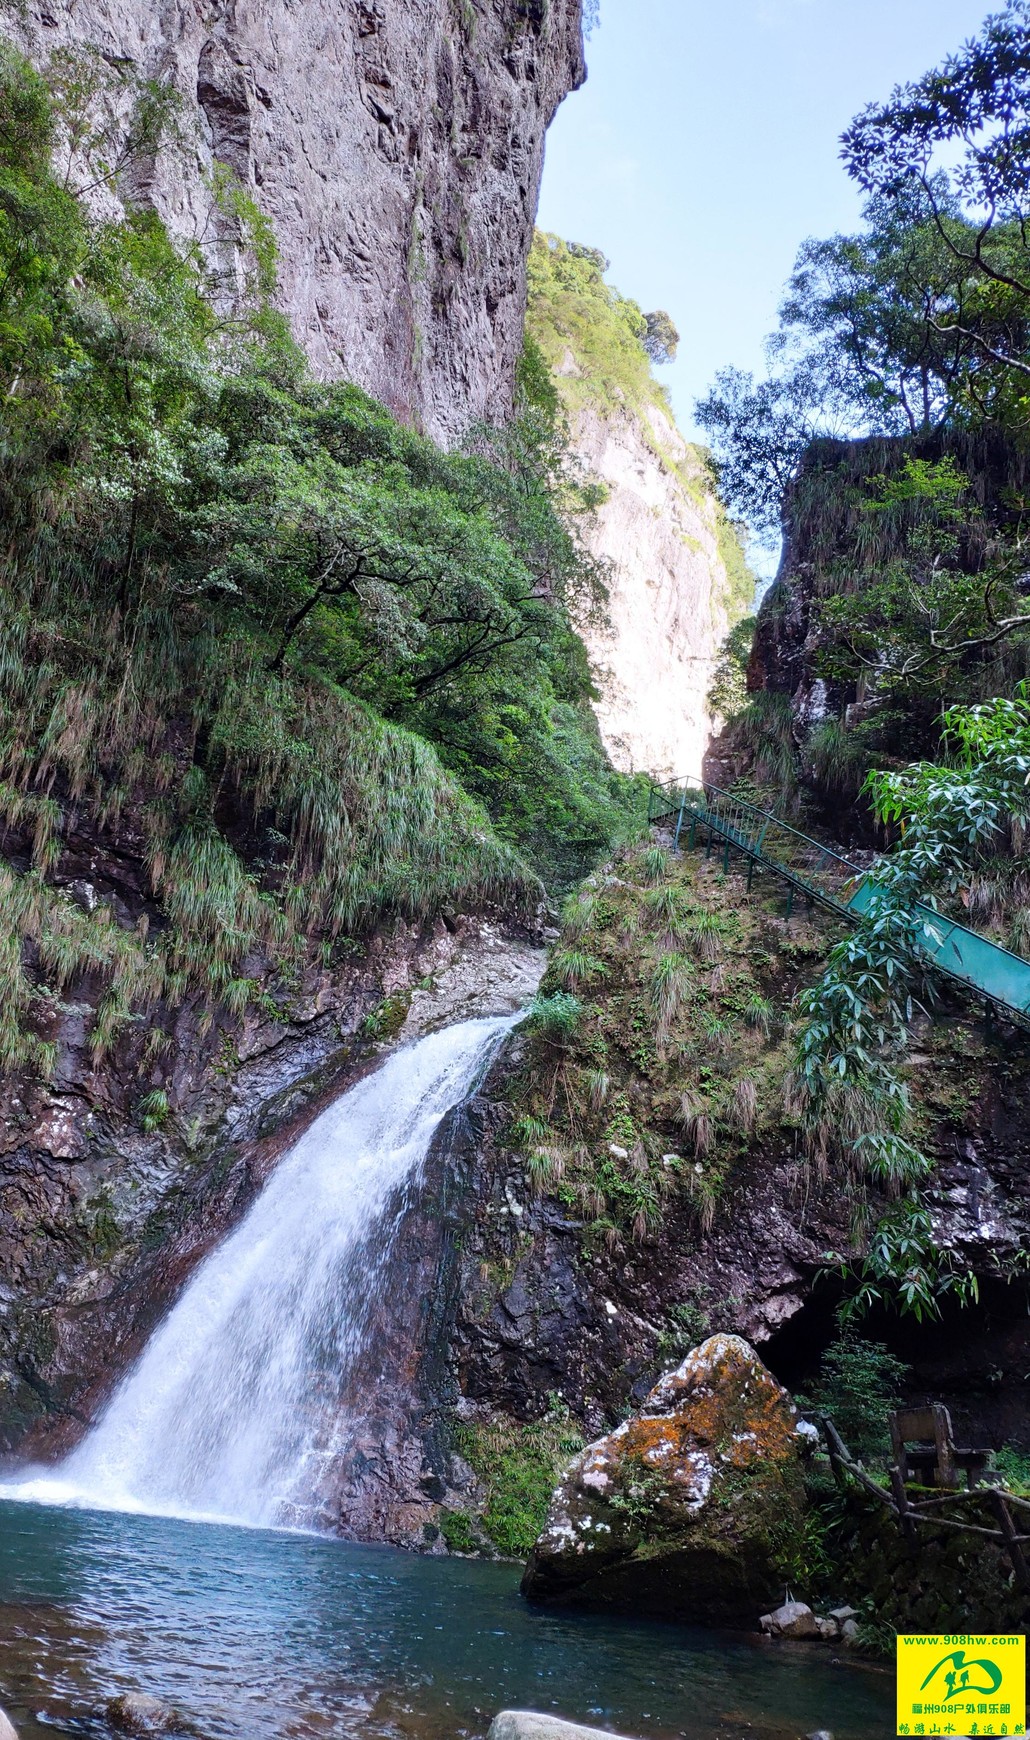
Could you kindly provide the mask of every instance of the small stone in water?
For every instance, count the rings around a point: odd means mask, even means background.
[[[176,1711],[148,1694],[138,1693],[126,1693],[110,1700],[106,1712],[108,1723],[119,1732],[137,1736],[148,1736],[187,1733],[188,1728]]]

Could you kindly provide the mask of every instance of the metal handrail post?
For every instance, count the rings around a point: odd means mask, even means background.
[[[678,850],[683,823],[685,815],[687,798],[686,789],[684,789],[679,810],[674,837],[674,850]]]

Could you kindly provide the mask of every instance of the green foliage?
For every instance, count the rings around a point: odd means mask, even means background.
[[[643,339],[644,348],[653,364],[663,365],[675,361],[681,336],[669,314],[662,309],[645,315],[645,331]]]
[[[971,708],[952,708],[945,717],[945,738],[953,747],[954,764],[919,763],[903,771],[872,774],[866,785],[879,821],[903,827],[903,844],[879,860],[867,877],[872,895],[853,934],[831,950],[824,976],[798,999],[805,1024],[798,1040],[797,1065],[804,1128],[812,1151],[821,1163],[834,1152],[866,1178],[875,1190],[900,1199],[881,1216],[856,1276],[855,1308],[864,1310],[888,1297],[919,1318],[937,1313],[940,1295],[955,1291],[963,1301],[976,1297],[976,1280],[941,1257],[918,1188],[932,1170],[931,1163],[908,1138],[909,1096],[901,1068],[916,1000],[927,994],[928,966],[916,904],[963,888],[982,857],[994,851],[1006,828],[1024,829],[1030,819],[1030,701],[1024,695]]]
[[[814,727],[805,745],[805,754],[820,789],[839,798],[856,799],[870,770],[869,753],[863,749],[862,741],[838,719],[829,716]]]
[[[759,785],[774,788],[781,801],[790,802],[797,790],[797,748],[794,736],[794,719],[790,696],[763,688],[753,694],[735,722],[742,741],[751,752],[754,776]]]
[[[844,1323],[824,1354],[812,1398],[816,1410],[830,1416],[851,1451],[865,1461],[885,1460],[889,1452],[888,1418],[901,1401],[908,1368],[880,1343],[860,1335],[851,1323]]]
[[[1020,601],[1023,561],[1019,542],[1013,547],[1010,528],[994,531],[973,496],[969,480],[949,453],[934,461],[908,454],[893,475],[868,478],[860,493],[860,510],[884,528],[884,539],[867,538],[858,527],[852,561],[835,579],[836,591],[823,604],[817,668],[830,682],[863,684],[881,705],[901,704],[906,714],[937,713],[942,691],[954,700],[979,698],[1001,641],[1025,640],[1030,620]]]
[[[643,884],[640,850],[626,849],[616,862],[614,875],[594,878],[565,907],[569,925],[556,949],[542,993],[549,1003],[572,960],[582,951],[605,969],[589,979],[589,1002],[581,1003],[572,1030],[550,1018],[542,1032],[528,1021],[520,1072],[511,1094],[516,1113],[509,1140],[524,1158],[530,1181],[580,1224],[586,1247],[616,1249],[653,1238],[671,1211],[707,1232],[715,1220],[734,1162],[780,1123],[780,1082],[787,1059],[782,1023],[772,1021],[770,990],[796,978],[797,962],[792,942],[779,962],[756,948],[756,929],[766,922],[749,900],[741,917],[742,884],[682,855],[667,857],[657,886]],[[752,1021],[745,1011],[754,995],[762,998],[762,1020]]]
[[[1030,1454],[1012,1446],[1005,1446],[994,1454],[993,1465],[1007,1489],[1023,1496],[1030,1495]]]
[[[142,1097],[139,1107],[139,1120],[141,1129],[146,1133],[152,1133],[161,1130],[165,1125],[170,1114],[170,1108],[167,1092],[163,1089],[154,1089]]]
[[[660,958],[654,970],[651,985],[651,1000],[655,1015],[655,1036],[660,1046],[666,1043],[676,1017],[693,990],[694,975],[690,963],[678,953],[667,953]]]
[[[563,394],[571,405],[600,403],[609,409],[630,408],[645,416],[656,405],[668,416],[668,395],[653,377],[646,345],[648,321],[637,303],[623,297],[604,280],[609,263],[600,251],[537,233],[530,253],[528,331],[554,372],[560,374]],[[580,372],[571,377],[560,368],[565,350],[571,350]]]
[[[100,984],[96,1055],[146,1011],[158,1021],[196,988],[240,1016],[270,970],[290,978],[309,944],[321,947],[391,911],[420,917],[447,901],[524,903],[537,897],[527,855],[560,888],[637,825],[642,786],[614,775],[596,733],[586,655],[570,624],[602,594],[574,527],[556,399],[528,346],[517,417],[507,431],[474,431],[464,452],[444,454],[352,386],[315,383],[267,300],[275,278],[274,237],[249,195],[220,167],[211,182],[213,207],[232,235],[246,293],[236,319],[223,320],[201,249],[172,239],[153,214],[132,209],[126,170],[176,133],[173,97],[92,55],[62,57],[43,78],[5,44],[0,47],[0,384],[6,407],[0,485],[5,531],[0,594],[0,781],[12,863],[0,865],[3,1060],[46,1062],[46,1004],[36,969],[55,993],[89,972]],[[52,886],[69,815],[81,805],[101,830],[128,820],[142,841],[149,881],[139,925],[130,929],[105,908],[86,912]],[[117,188],[128,216],[101,220],[85,193],[102,182]],[[56,174],[51,152],[72,141],[79,176]],[[111,116],[131,109],[127,133]]]
[[[445,1509],[439,1513],[439,1528],[449,1552],[468,1556],[477,1554],[481,1549],[481,1539],[473,1518],[467,1512]]]
[[[1003,11],[987,17],[979,33],[941,65],[910,85],[896,87],[887,103],[864,109],[843,137],[843,155],[851,175],[866,192],[893,205],[914,200],[931,220],[933,238],[951,272],[932,310],[931,329],[954,352],[955,372],[976,383],[971,396],[978,410],[1000,399],[1006,415],[1025,421],[1029,370],[1026,358],[1030,299],[1030,204],[1025,167],[1030,136],[1030,84],[1026,48],[1030,19],[1026,0],[1010,0]]]
[[[565,991],[574,991],[592,979],[606,977],[608,970],[603,961],[578,948],[568,948],[555,953],[549,964],[549,974]]]
[[[712,718],[730,720],[735,719],[747,704],[747,670],[750,659],[757,619],[753,614],[741,618],[728,632],[720,647],[707,697]]]
[[[679,336],[668,315],[661,310],[648,315],[605,281],[609,263],[600,251],[544,234],[536,235],[529,260],[527,329],[533,356],[545,359],[564,405],[573,414],[587,408],[605,417],[622,413],[635,419],[645,439],[710,522],[727,575],[723,604],[731,620],[752,607],[756,580],[748,565],[742,528],[727,515],[717,497],[710,458],[705,449],[689,446],[685,454],[668,436],[672,412],[666,389],[653,375],[651,363],[672,360]],[[582,507],[597,505],[589,484],[580,480],[577,492]]]
[[[770,343],[772,373],[761,383],[734,370],[723,371],[698,415],[713,437],[727,499],[759,529],[777,531],[781,508],[809,442],[817,435],[875,433],[916,436],[938,428],[982,427],[1025,432],[1030,404],[1030,210],[1024,164],[1030,129],[1030,83],[1026,75],[1026,0],[1012,0],[1004,12],[987,19],[980,34],[939,68],[861,113],[843,137],[845,163],[867,197],[862,230],[803,244],[782,306],[780,328]]]
[[[501,1555],[513,1558],[526,1558],[544,1527],[551,1496],[568,1462],[585,1446],[564,1404],[555,1396],[548,1415],[539,1423],[524,1425],[497,1415],[489,1422],[457,1422],[452,1430],[455,1446],[473,1469],[486,1492],[481,1521],[484,1532]]]
[[[361,1036],[379,1042],[394,1039],[404,1026],[411,1005],[411,992],[396,993],[380,1002],[361,1022],[359,1030]]]
[[[640,870],[643,880],[652,886],[658,884],[667,876],[670,863],[670,855],[664,847],[656,845],[646,848],[640,858]]]
[[[527,1029],[549,1044],[561,1046],[569,1042],[576,1035],[585,1014],[584,1004],[576,997],[566,992],[558,992],[550,995],[538,994],[530,1003],[526,1020]]]

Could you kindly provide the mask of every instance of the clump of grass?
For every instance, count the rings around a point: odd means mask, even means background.
[[[139,1107],[139,1118],[140,1128],[146,1133],[153,1133],[163,1129],[170,1115],[170,1107],[167,1092],[163,1089],[159,1088],[150,1091],[141,1099]]]
[[[537,1146],[530,1151],[526,1158],[527,1174],[535,1189],[540,1192],[561,1179],[565,1172],[568,1161],[567,1151],[559,1144]]]
[[[753,992],[746,1003],[743,1013],[745,1023],[751,1028],[759,1032],[767,1039],[771,1036],[775,1022],[775,1009],[771,1002],[757,992]]]
[[[670,854],[664,847],[653,845],[645,850],[640,856],[639,867],[642,880],[649,886],[654,886],[662,882],[669,876]]]
[[[550,1137],[550,1127],[545,1121],[529,1113],[525,1113],[512,1122],[509,1133],[510,1141],[517,1147],[524,1150],[546,1143]]]
[[[599,1112],[603,1109],[611,1090],[611,1078],[605,1070],[600,1068],[588,1069],[585,1078],[589,1105],[592,1111]]]
[[[712,1151],[715,1141],[715,1120],[707,1102],[689,1091],[680,1096],[680,1120],[686,1137],[698,1159],[703,1159]]]
[[[687,1190],[693,1201],[701,1231],[706,1235],[711,1231],[715,1221],[719,1197],[718,1183],[703,1167],[695,1166],[687,1170],[685,1176]]]
[[[854,798],[861,789],[870,767],[870,754],[839,719],[829,718],[820,722],[813,730],[806,744],[807,754],[818,782],[828,791],[839,797]]]
[[[656,1018],[655,1034],[659,1044],[664,1045],[667,1041],[676,1018],[691,995],[693,984],[693,974],[690,965],[682,955],[668,952],[659,959],[651,979],[651,1002]]]
[[[608,969],[604,962],[580,948],[565,948],[551,958],[548,977],[554,978],[565,991],[574,991],[593,979],[602,979],[608,977]]]
[[[580,1028],[585,1014],[585,1006],[581,1000],[568,992],[558,992],[551,995],[538,994],[529,1005],[526,1024],[529,1031],[551,1045],[564,1047],[574,1039]]]
[[[579,942],[595,928],[598,917],[598,899],[596,895],[580,889],[568,897],[562,909],[561,917],[564,934],[572,942]]]
[[[673,883],[668,883],[646,891],[643,897],[643,907],[661,929],[665,945],[670,947],[683,941],[686,934],[686,927],[679,888]]]
[[[709,1049],[715,1058],[723,1058],[731,1051],[734,1032],[733,1024],[725,1017],[709,1011],[703,1011],[700,1018],[700,1028]]]
[[[754,1079],[749,1076],[740,1076],[735,1084],[730,1104],[730,1121],[736,1128],[749,1133],[756,1127],[758,1116],[758,1091]]]
[[[701,911],[690,920],[686,928],[687,935],[698,957],[702,962],[713,965],[719,960],[721,949],[721,926],[717,915],[710,911]]]

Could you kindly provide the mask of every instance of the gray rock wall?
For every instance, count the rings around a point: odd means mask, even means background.
[[[224,270],[233,271],[233,220],[213,209],[209,188],[213,165],[228,164],[274,224],[281,252],[279,301],[318,374],[353,379],[403,417],[447,442],[478,418],[502,419],[510,405],[514,370],[522,341],[526,263],[537,203],[546,129],[563,97],[584,78],[580,0],[253,0],[18,0],[0,7],[0,27],[42,64],[63,45],[96,46],[110,66],[130,64],[142,76],[171,81],[182,97],[182,144],[137,174],[137,187],[177,232],[200,238]]]

